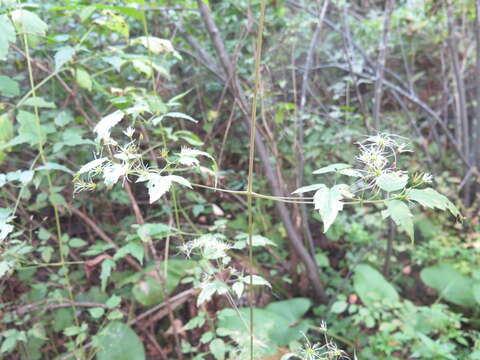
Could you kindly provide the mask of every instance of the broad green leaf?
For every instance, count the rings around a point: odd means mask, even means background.
[[[41,125],[37,123],[37,120],[34,114],[22,110],[18,112],[17,119],[20,125],[18,131],[21,142],[28,142],[32,146],[45,143],[46,139],[45,129]]]
[[[18,82],[14,80],[7,76],[1,75],[0,76],[0,95],[4,96],[5,97],[13,97],[18,96],[20,95],[20,91],[19,87]],[[0,42],[1,44],[1,39]]]
[[[182,177],[174,175],[161,176],[161,175],[154,173],[150,173],[148,177],[149,179],[147,186],[149,194],[150,202],[151,204],[161,198],[171,188],[173,181],[189,188],[192,188],[188,180]]]
[[[56,108],[56,105],[52,102],[48,102],[42,98],[40,97],[30,97],[21,105],[24,106],[30,106],[42,108]]]
[[[2,14],[4,15],[0,15],[0,34],[3,34],[0,37],[0,60],[5,60],[7,56],[9,48],[9,43],[15,42],[16,38],[15,28],[6,14]]]
[[[217,338],[212,341],[211,342],[209,346],[210,352],[212,353],[216,360],[224,360],[225,358],[226,347],[224,341],[219,338]]]
[[[474,284],[472,288],[473,295],[478,305],[476,306],[480,305],[480,282],[478,279]]]
[[[461,216],[460,212],[454,204],[446,197],[435,190],[431,188],[426,188],[424,189],[412,189],[407,192],[407,199],[415,201],[424,206],[430,208],[434,209],[436,208],[442,210],[449,210],[456,218]]]
[[[54,58],[55,62],[55,71],[58,72],[61,68],[63,65],[72,60],[75,53],[75,49],[70,46],[67,46],[60,48],[55,54]]]
[[[352,165],[347,164],[343,163],[334,163],[336,164],[331,164],[327,166],[314,171],[313,174],[324,174],[334,172],[340,173],[340,174],[353,177],[362,177],[361,173],[356,170],[352,169]]]
[[[364,304],[370,308],[374,308],[375,303],[387,301],[390,304],[395,304],[399,299],[399,295],[395,289],[377,270],[366,264],[361,264],[356,267],[353,281],[355,290]]]
[[[20,9],[12,11],[11,16],[14,23],[18,27],[19,32],[41,36],[45,36],[48,25],[39,18],[36,14],[24,9]]]
[[[421,271],[420,276],[423,282],[428,286],[439,292],[439,296],[447,301],[460,306],[469,307],[473,307],[477,305],[473,291],[474,280],[468,277],[463,275],[449,263],[439,263],[439,264],[425,268]]]
[[[258,275],[252,275],[252,279],[250,281],[250,277],[251,276],[245,276],[242,278],[241,279],[244,284],[249,285],[250,285],[250,282],[252,280],[252,285],[255,286],[266,286],[271,288],[271,284],[266,280],[262,277]]]
[[[144,306],[153,306],[165,300],[165,295],[171,293],[179,284],[181,279],[186,276],[187,272],[194,268],[197,264],[195,261],[183,259],[169,259],[167,264],[166,289],[165,286],[165,282],[159,276],[155,265],[147,267],[142,276],[135,280],[135,284],[132,290],[132,293],[136,301],[137,301]],[[164,270],[164,263],[162,262],[158,265],[161,270],[161,277],[165,276],[163,272]]]
[[[408,235],[413,242],[414,238],[414,231],[413,222],[412,218],[413,216],[408,206],[403,202],[399,200],[389,200],[385,202],[387,208],[384,213],[386,217],[390,216],[397,226],[403,229]]]
[[[136,333],[127,325],[119,321],[115,321],[108,324],[95,338],[94,345],[99,349],[96,353],[96,359],[99,360],[146,360],[145,350],[142,342]]]
[[[7,113],[0,115],[0,149],[2,149],[5,144],[13,137],[14,132],[13,125],[8,113]],[[2,163],[5,158],[5,153],[1,150],[0,151],[0,164]]]
[[[387,173],[379,176],[376,180],[376,185],[381,189],[387,192],[392,192],[404,189],[408,181],[408,175],[401,175],[393,173]]]
[[[328,231],[329,228],[332,224],[337,216],[339,211],[343,210],[343,204],[340,200],[343,198],[342,191],[349,187],[344,184],[340,184],[328,189],[325,185],[318,190],[314,195],[314,199],[315,209],[319,211],[321,217],[324,224],[324,233]]]
[[[88,72],[82,68],[77,68],[75,74],[76,80],[80,87],[84,88],[90,91],[92,90],[92,85],[93,83],[91,78]]]
[[[307,312],[311,305],[311,300],[303,298],[294,298],[283,301],[273,302],[264,308],[254,308],[254,321],[255,337],[259,340],[271,344],[279,346],[287,346],[290,342],[301,339],[303,337],[302,333],[306,332],[309,326],[309,322],[302,319],[303,315]],[[231,334],[231,336],[240,346],[245,339],[248,345],[248,333],[245,327],[249,325],[249,309],[245,307],[238,309],[244,321],[234,312],[229,309],[224,309],[217,313],[219,321],[218,327],[223,328],[225,332]],[[266,355],[275,353],[278,350],[274,347],[270,346]],[[266,350],[259,346],[255,348],[256,355]]]

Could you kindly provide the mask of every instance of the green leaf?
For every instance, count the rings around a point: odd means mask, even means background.
[[[340,201],[343,197],[342,193],[348,186],[344,184],[339,184],[329,189],[325,185],[318,190],[314,195],[314,199],[315,209],[319,211],[321,217],[324,224],[324,233],[328,231],[329,228],[332,224],[337,216],[339,211],[343,210],[343,203]]]
[[[48,162],[43,165],[36,168],[36,170],[57,170],[65,172],[72,175],[74,174],[74,172],[65,166],[60,164],[51,162]]]
[[[138,302],[145,306],[153,306],[165,300],[165,293],[170,294],[179,284],[181,279],[186,275],[188,271],[196,266],[196,262],[184,259],[169,259],[167,270],[167,279],[166,290],[164,287],[164,283],[159,278],[155,266],[149,266],[145,272],[145,276],[137,281],[132,290],[133,295]],[[164,263],[160,262],[160,266],[163,274]]]
[[[420,277],[425,284],[439,292],[439,296],[452,303],[460,306],[469,307],[473,307],[477,305],[473,291],[474,280],[461,274],[458,270],[454,268],[452,264],[446,263],[440,263],[426,268],[424,268],[420,273]]]
[[[18,96],[20,95],[20,91],[19,87],[18,82],[14,80],[7,76],[1,75],[0,76],[0,94],[5,97],[13,97]],[[1,39],[0,42],[1,44]]]
[[[48,25],[39,18],[36,14],[26,10],[21,9],[12,11],[11,16],[14,23],[18,27],[19,32],[41,36],[45,36]]]
[[[141,340],[135,332],[127,325],[119,321],[115,321],[108,324],[95,338],[94,344],[98,349],[96,356],[96,360],[146,360],[145,350]]]
[[[340,314],[344,312],[347,308],[348,307],[348,303],[347,302],[343,300],[339,300],[339,301],[334,302],[330,310],[332,313],[336,314]]]
[[[393,173],[387,173],[383,174],[376,178],[376,185],[381,189],[387,192],[392,192],[404,189],[408,181],[408,175],[401,175]]]
[[[106,258],[102,263],[101,268],[100,278],[101,282],[101,287],[102,291],[106,291],[107,282],[111,274],[112,269],[115,267],[115,262],[111,259]]]
[[[87,89],[87,90],[91,91],[92,87],[92,80],[88,72],[82,68],[77,68],[76,71],[76,75],[75,73],[77,83],[83,88]]]
[[[359,264],[355,270],[355,274],[353,280],[355,290],[364,304],[370,308],[374,307],[375,303],[385,301],[391,304],[393,304],[399,301],[399,295],[395,289],[377,270],[366,264]]]
[[[389,200],[385,202],[387,208],[384,213],[385,217],[390,216],[397,226],[404,230],[408,235],[413,242],[414,238],[414,229],[413,225],[412,214],[408,206],[403,202],[399,200]]]
[[[43,99],[44,98],[38,97],[30,97],[21,105],[24,106],[30,106],[42,108],[56,108],[56,105],[52,102],[48,102]]]
[[[472,288],[473,295],[478,305],[480,305],[480,281],[476,281]]]
[[[36,118],[34,114],[22,110],[18,112],[17,119],[20,125],[18,130],[19,136],[21,143],[27,142],[32,146],[45,143],[46,139],[46,136],[44,128],[38,124]]]
[[[343,163],[334,163],[336,164],[331,164],[327,166],[314,171],[313,174],[322,174],[334,172],[344,175],[350,176],[353,177],[362,177],[361,173],[355,170],[351,169],[352,165],[347,164]]]
[[[216,360],[224,360],[225,358],[226,347],[224,341],[218,338],[216,338],[210,343],[209,348],[211,353],[212,353]]]
[[[9,48],[9,43],[15,42],[16,38],[15,28],[6,14],[2,14],[4,15],[0,15],[0,34],[3,34],[0,37],[0,60],[5,60],[7,56]]]
[[[74,55],[75,55],[75,49],[70,46],[66,46],[61,48],[55,53],[54,59],[55,63],[55,72],[59,71],[63,65],[72,60]]]
[[[97,307],[93,308],[90,308],[89,311],[90,315],[95,319],[101,318],[104,315],[105,311],[106,310],[101,307]]]
[[[448,210],[457,218],[461,216],[461,214],[457,207],[446,197],[435,190],[431,188],[426,188],[424,189],[412,189],[407,192],[407,199],[415,201],[424,206],[433,209]]]
[[[314,184],[306,186],[305,186],[298,189],[293,192],[292,194],[301,194],[307,192],[315,191],[325,186],[324,184]]]
[[[166,114],[165,113],[164,117],[168,117],[179,118],[191,121],[195,123],[199,122],[190,116],[183,113],[177,112],[170,112]]]

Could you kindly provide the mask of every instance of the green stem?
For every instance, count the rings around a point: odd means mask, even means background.
[[[255,146],[256,124],[257,117],[256,112],[258,91],[260,80],[260,68],[262,48],[263,32],[265,15],[266,1],[262,0],[261,3],[259,26],[257,37],[255,57],[255,77],[251,113],[249,147],[249,165],[248,170],[247,193],[248,215],[248,232],[249,254],[250,278],[249,301],[250,323],[250,360],[254,360],[254,351],[253,347],[254,343],[254,324],[253,301],[254,294],[253,285],[253,200],[254,196],[253,189],[253,178],[254,162]]]

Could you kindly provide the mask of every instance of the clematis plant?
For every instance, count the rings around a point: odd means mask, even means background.
[[[328,230],[335,220],[339,212],[343,210],[345,205],[362,204],[379,204],[384,206],[382,213],[384,219],[390,217],[399,228],[406,232],[413,242],[414,234],[411,207],[419,205],[433,209],[450,211],[457,219],[461,218],[459,210],[449,199],[431,187],[432,175],[427,173],[419,173],[411,174],[398,168],[398,157],[404,153],[410,151],[401,137],[388,134],[373,135],[358,143],[360,154],[356,157],[357,163],[355,168],[353,165],[342,163],[331,164],[312,172],[318,175],[337,174],[340,179],[349,178],[354,180],[349,184],[341,182],[330,187],[323,183],[314,184],[299,188],[292,194],[299,194],[314,192],[313,198],[314,210],[318,210],[324,225],[324,233]]]

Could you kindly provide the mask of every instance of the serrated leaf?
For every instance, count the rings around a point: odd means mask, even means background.
[[[48,25],[39,18],[36,14],[24,9],[21,9],[12,11],[11,16],[14,23],[16,25],[20,32],[30,34],[41,36],[45,36]]]
[[[174,175],[161,176],[161,175],[154,173],[150,173],[148,176],[149,182],[148,180],[147,186],[149,194],[151,204],[161,198],[171,188],[173,181],[189,188],[191,188],[190,182],[186,179],[182,177]]]
[[[75,53],[75,49],[70,46],[66,46],[61,48],[56,52],[54,56],[55,64],[55,72],[58,72],[64,64],[65,64],[72,60]]]
[[[332,224],[337,216],[339,211],[343,210],[343,204],[341,201],[343,197],[342,191],[348,186],[344,184],[340,184],[330,188],[326,187],[325,185],[318,190],[314,195],[314,199],[315,209],[319,211],[321,217],[324,224],[324,233],[328,231],[329,228]]]
[[[20,143],[26,142],[33,146],[41,143],[45,143],[46,139],[45,131],[43,127],[38,125],[35,115],[29,112],[28,112],[22,110],[18,112],[17,119],[20,125],[18,130]]]
[[[252,275],[251,278],[253,279],[250,279],[250,276],[246,276],[242,278],[242,282],[246,284],[246,285],[250,285],[250,281],[252,281],[252,285],[257,286],[267,286],[271,288],[271,284],[266,280],[262,277],[257,275]]]
[[[415,201],[424,206],[433,209],[448,210],[456,217],[460,217],[460,212],[456,206],[446,197],[430,187],[425,189],[412,189],[407,192],[407,199]]]
[[[5,60],[7,56],[9,48],[9,43],[15,42],[16,38],[15,28],[10,20],[6,14],[2,14],[4,15],[0,15],[0,34],[3,34],[0,37],[0,60]]]
[[[412,218],[412,214],[408,206],[403,202],[399,200],[389,200],[384,202],[387,207],[386,211],[386,215],[391,217],[397,226],[403,229],[408,235],[413,242],[414,238],[414,231]]]
[[[124,118],[125,114],[122,110],[118,110],[102,118],[99,123],[95,126],[94,131],[98,136],[98,138],[105,140],[103,141],[108,141],[110,138],[110,133],[112,128],[116,125]]]
[[[89,162],[81,167],[77,173],[78,175],[92,171],[96,169],[100,166],[105,162],[109,160],[108,159],[107,157],[103,157],[103,158],[96,159]]]
[[[400,190],[405,188],[408,181],[408,175],[401,175],[393,173],[387,173],[379,176],[376,180],[376,185],[381,189],[387,192],[391,192]]]

